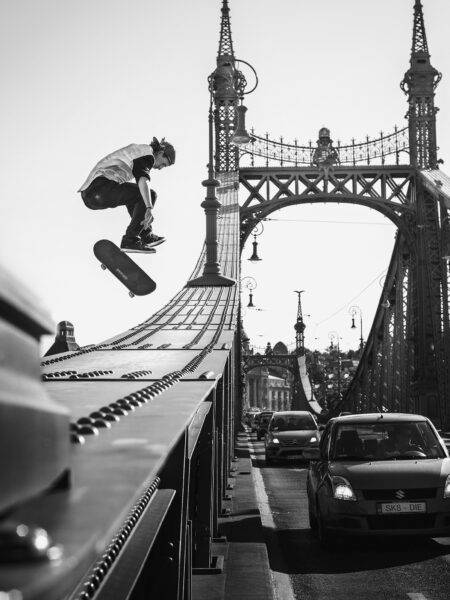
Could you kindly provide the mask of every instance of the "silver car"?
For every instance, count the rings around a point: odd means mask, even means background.
[[[378,536],[397,535],[450,536],[450,460],[447,448],[431,422],[424,416],[412,414],[386,413],[376,413],[345,416],[330,420],[322,435],[319,448],[307,451],[310,462],[307,483],[310,527],[317,531],[320,543],[325,546],[337,535],[352,536],[363,535]]]
[[[265,454],[266,464],[271,464],[276,460],[292,458],[305,458],[304,453],[307,448],[318,447],[320,436],[317,423],[315,419],[311,413],[307,411],[284,411],[280,412],[276,412],[272,415],[265,440]]]

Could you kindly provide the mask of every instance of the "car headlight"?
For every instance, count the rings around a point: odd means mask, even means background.
[[[276,437],[272,438],[272,443],[277,444],[279,444],[280,443],[278,438],[274,438]]]
[[[333,494],[333,498],[340,500],[347,500],[356,501],[356,497],[353,490],[351,485],[348,480],[343,477],[338,476],[334,476],[330,479],[332,480]]]
[[[450,498],[450,475],[448,475],[446,480],[444,488],[444,498]]]
[[[310,439],[309,443],[316,443],[318,442],[318,438],[316,436],[312,436]]]

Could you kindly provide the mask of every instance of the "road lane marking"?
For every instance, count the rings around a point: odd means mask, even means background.
[[[276,527],[271,510],[262,475],[260,469],[252,465],[252,476],[255,487],[257,500],[259,507],[262,522],[263,526],[272,532],[271,541],[274,553],[281,556],[281,552],[279,546],[276,534]],[[295,600],[295,596],[290,578],[287,574],[276,571],[271,569],[275,598],[277,600]],[[250,449],[250,457],[253,462],[256,458],[254,443],[248,438],[248,442]]]
[[[428,600],[428,599],[424,594],[420,593],[407,593],[407,596],[412,600]]]

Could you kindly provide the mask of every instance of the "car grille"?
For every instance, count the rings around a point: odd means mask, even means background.
[[[368,528],[374,530],[380,530],[421,529],[433,528],[435,524],[435,515],[431,514],[423,515],[409,514],[407,515],[392,515],[386,516],[382,515],[372,516],[367,516]]]
[[[281,443],[284,446],[294,447],[297,446],[301,447],[306,445],[306,440],[288,439],[283,439]]]
[[[401,500],[414,500],[436,498],[437,488],[423,488],[405,489],[400,487],[395,489],[378,489],[362,490],[362,494],[365,500],[378,500],[391,501],[395,502]],[[402,498],[398,498],[396,494],[400,489],[404,494]]]

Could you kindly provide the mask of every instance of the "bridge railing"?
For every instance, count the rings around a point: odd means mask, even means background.
[[[311,140],[307,145],[300,145],[296,139],[293,143],[287,143],[281,136],[278,140],[269,138],[269,134],[262,136],[257,135],[252,128],[251,139],[248,144],[240,146],[240,166],[276,166],[310,166],[314,164],[314,154],[317,148]],[[339,140],[334,148],[338,152],[339,164],[344,165],[370,164],[377,165],[384,165],[388,156],[394,156],[393,164],[409,164],[409,156],[401,157],[402,153],[409,154],[409,140],[407,127],[400,129],[395,127],[393,132],[388,134],[381,132],[378,137],[372,138],[368,136],[361,142],[357,142],[353,138],[350,144],[342,145]]]

